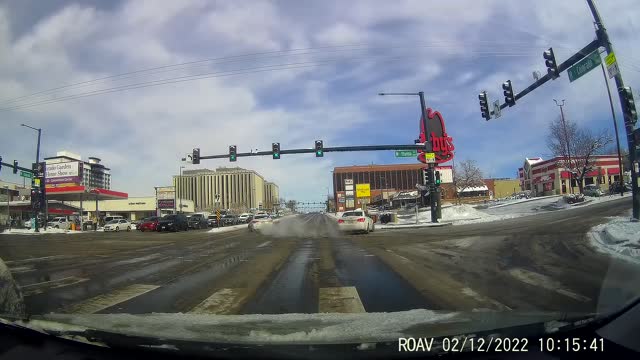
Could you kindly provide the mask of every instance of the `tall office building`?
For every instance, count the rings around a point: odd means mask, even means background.
[[[271,182],[265,181],[264,186],[264,203],[263,208],[270,210],[272,209],[276,206],[274,205],[279,203],[279,187],[275,183]]]
[[[187,170],[183,171],[182,176],[175,176],[173,181],[177,191],[177,196],[194,201],[196,211],[209,211],[217,208],[247,211],[252,208],[266,208],[267,200],[273,202],[271,197],[264,197],[267,190],[265,184],[269,184],[261,175],[254,171],[236,167],[232,168],[220,167],[214,171],[209,169]],[[274,185],[268,187],[271,194],[278,193],[276,184],[270,183]]]

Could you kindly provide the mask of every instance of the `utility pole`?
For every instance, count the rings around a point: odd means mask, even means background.
[[[33,130],[37,131],[38,135],[37,141],[36,160],[36,164],[39,164],[40,147],[41,135],[41,128],[35,128],[25,124],[21,124],[21,126],[29,128]],[[36,209],[33,210],[34,216],[35,232],[39,232],[39,223],[38,219],[39,211]],[[44,221],[45,229],[46,231],[46,226],[48,214],[46,213],[48,212],[46,194],[46,186],[45,189],[44,197],[45,207],[45,217]],[[34,185],[34,179],[32,179],[32,189]],[[46,172],[46,167],[45,170]]]
[[[573,177],[571,161],[570,148],[568,135],[563,111],[563,107],[565,102],[564,98],[562,101],[562,104],[558,104],[558,101],[555,99],[553,99],[556,105],[560,107],[561,119],[564,134],[564,138],[566,146],[566,152],[568,160],[569,175],[569,185],[570,193],[573,193],[573,186],[572,181]]]
[[[603,62],[601,62],[601,67],[608,95],[612,116],[615,134],[617,150],[619,169],[620,173],[619,174],[620,187],[621,191],[619,195],[624,196],[624,183],[622,161],[620,145],[618,129],[617,121],[615,113],[614,108],[613,102],[610,90],[607,76]]]
[[[631,119],[625,119],[625,126],[627,134],[627,139],[629,151],[629,158],[631,166],[632,194],[632,217],[637,222],[640,218],[640,200],[638,197],[638,178],[636,170],[636,163],[635,143],[633,135],[634,125]],[[593,16],[596,30],[597,39],[607,52],[608,55],[614,52],[609,37],[603,24],[599,13],[595,5],[593,0],[587,0],[587,3]],[[619,89],[625,88],[620,69],[618,69],[617,73],[614,77],[616,87],[619,91],[619,98],[622,108],[625,109],[624,98]]]

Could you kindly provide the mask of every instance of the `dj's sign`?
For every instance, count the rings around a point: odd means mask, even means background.
[[[435,153],[435,162],[439,164],[447,162],[453,159],[454,155],[453,150],[454,150],[453,139],[447,134],[443,117],[438,111],[434,111],[430,108],[427,108],[427,125],[429,132],[428,140],[433,153]],[[421,117],[420,122],[420,134],[419,139],[423,144],[427,139],[425,136],[424,124]],[[418,150],[419,153],[417,159],[423,163],[428,163],[427,159],[425,159],[425,154],[424,150]]]

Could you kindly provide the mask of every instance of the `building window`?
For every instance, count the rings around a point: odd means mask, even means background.
[[[585,179],[584,177],[585,183],[585,185],[590,185],[594,184],[594,178],[592,177],[586,177]]]

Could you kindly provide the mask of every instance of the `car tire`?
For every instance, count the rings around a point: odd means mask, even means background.
[[[125,231],[130,232],[131,231],[131,227],[130,226],[126,228],[128,229]]]
[[[55,229],[59,229],[59,226],[57,225],[56,224]]]
[[[372,224],[371,232],[374,232],[375,230],[375,224],[376,223]]]
[[[117,232],[119,232],[119,227],[116,227],[115,230]]]
[[[142,231],[140,232],[144,232],[144,229],[142,228],[138,230]]]

